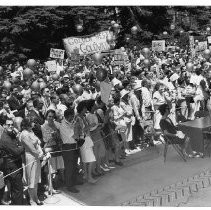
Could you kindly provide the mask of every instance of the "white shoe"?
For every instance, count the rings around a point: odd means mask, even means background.
[[[128,155],[130,155],[131,154],[129,149],[125,149],[125,153]]]
[[[109,168],[105,168],[102,166],[100,166],[101,169],[105,172],[107,172],[111,170]]]

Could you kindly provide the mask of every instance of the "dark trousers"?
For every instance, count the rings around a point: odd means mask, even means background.
[[[141,142],[144,138],[144,131],[142,127],[141,127],[139,122],[136,118],[135,123],[132,128],[133,138],[133,143],[136,145],[141,143]]]
[[[1,206],[1,201],[3,198],[5,188],[4,186],[1,190],[0,188],[0,204]]]
[[[10,182],[11,186],[11,197],[12,205],[23,205],[23,187],[22,178],[23,174],[22,171],[23,170],[19,171],[7,177],[7,180]]]
[[[79,150],[77,149],[78,150],[66,151],[62,151],[63,161],[64,159],[65,175],[65,184],[67,187],[71,187],[75,185],[76,183],[78,173],[77,167],[77,163],[79,156]],[[76,144],[63,144],[62,146],[62,150],[70,150],[76,148]]]

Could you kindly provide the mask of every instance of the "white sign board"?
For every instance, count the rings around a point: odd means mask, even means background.
[[[156,41],[152,41],[152,51],[159,51],[157,52],[165,51],[165,40],[158,40]]]
[[[51,48],[50,51],[50,56],[51,58],[64,59],[64,56],[65,50]]]
[[[209,45],[211,42],[211,36],[208,36],[207,38],[208,40]]]
[[[57,70],[57,68],[56,61],[54,60],[50,61],[47,61],[46,64],[47,67],[49,72],[56,72]]]
[[[106,31],[102,31],[102,32],[92,35],[85,36],[79,37],[71,37],[63,39],[64,46],[69,57],[71,54],[75,49],[78,49],[80,55],[92,54],[97,52],[106,51],[110,50],[110,46],[107,42],[107,36],[112,32]]]
[[[201,51],[205,51],[203,50],[207,49],[207,41],[202,41],[204,42],[198,42],[198,45],[196,45],[195,49],[197,52]]]

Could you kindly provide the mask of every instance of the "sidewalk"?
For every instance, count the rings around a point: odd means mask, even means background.
[[[87,183],[81,186],[77,186],[80,191],[80,193],[74,195],[64,190],[64,193],[73,197],[82,202],[86,205],[95,206],[118,206],[122,205],[127,202],[135,199],[139,196],[143,195],[157,189],[162,189],[167,186],[177,183],[202,171],[210,168],[210,158],[197,158],[189,159],[186,163],[178,156],[174,150],[170,148],[167,154],[167,159],[165,164],[163,161],[163,145],[159,145],[160,154],[155,148],[149,148],[144,151],[139,152],[128,157],[124,162],[124,167],[118,167],[105,175],[101,178],[99,180],[96,184],[92,185]]]

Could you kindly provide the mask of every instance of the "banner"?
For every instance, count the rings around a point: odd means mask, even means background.
[[[64,46],[69,57],[74,50],[74,49],[78,49],[80,55],[92,54],[97,52],[106,51],[110,50],[110,45],[106,42],[107,36],[112,32],[106,31],[102,31],[102,32],[92,35],[83,36],[79,37],[71,37],[63,39]]]
[[[208,36],[207,38],[208,40],[209,45],[211,42],[211,36]]]
[[[198,42],[198,46],[197,44],[195,47],[196,52],[205,51],[203,50],[207,49],[207,41],[202,41],[204,42]]]
[[[56,61],[54,60],[50,61],[47,61],[46,64],[47,67],[49,72],[56,72],[57,70],[57,68]]]
[[[156,41],[152,41],[152,51],[159,51],[157,52],[165,51],[165,40],[158,40]]]
[[[50,57],[53,58],[64,59],[64,56],[65,50],[51,48],[50,51]]]

